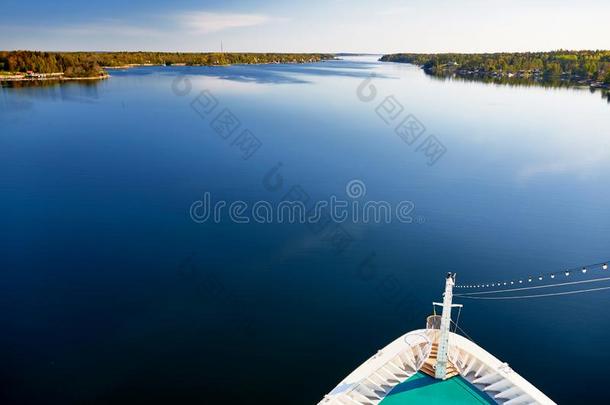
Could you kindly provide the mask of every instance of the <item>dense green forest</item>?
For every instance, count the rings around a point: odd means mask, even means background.
[[[298,63],[318,61],[335,57],[329,54],[301,54],[271,53],[177,53],[155,52],[47,52],[25,51],[0,51],[0,71],[12,72],[63,73],[67,77],[93,77],[104,73],[103,67],[114,67],[130,65],[141,65],[145,64],[162,65],[182,64],[191,65],[215,65],[238,64],[267,63]]]
[[[385,55],[379,60],[394,62],[411,63],[421,66],[427,73],[437,76],[446,76],[451,75],[474,78],[521,79],[528,78],[534,81],[561,81],[573,83],[610,86],[610,51],[605,50],[589,51],[568,51],[560,50],[551,52],[461,54],[457,53],[427,54],[406,53]]]

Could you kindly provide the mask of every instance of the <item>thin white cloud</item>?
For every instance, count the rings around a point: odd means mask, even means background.
[[[53,26],[35,25],[14,25],[4,26],[1,28],[7,28],[15,32],[29,32],[57,35],[77,36],[81,37],[107,35],[108,36],[116,35],[121,36],[148,37],[163,34],[160,30],[148,27],[140,26],[129,24],[117,19],[99,19],[90,22],[78,24],[70,24],[61,26],[51,25]]]
[[[383,9],[377,11],[376,14],[380,16],[391,16],[398,15],[402,16],[410,14],[414,15],[416,11],[416,8],[411,6],[400,6],[396,7],[392,7]]]
[[[187,33],[209,33],[238,28],[258,26],[274,22],[287,21],[288,19],[259,14],[221,13],[194,11],[179,14],[172,17],[162,16],[155,16],[149,17],[160,23],[152,26],[145,26],[136,22],[131,23],[118,19],[98,19],[78,24],[56,25],[49,26],[33,25],[26,26],[22,25],[10,27],[13,32],[21,31],[34,32],[62,35],[67,35],[83,37],[104,35],[108,36],[151,37],[156,37],[177,32]],[[172,29],[171,25],[166,25],[170,21],[179,25]],[[4,26],[1,28],[10,28]]]
[[[285,19],[280,19],[261,14],[246,14],[224,13],[202,12],[188,12],[190,13],[181,14],[179,18],[186,28],[199,33],[205,33],[216,32],[230,29],[257,26]]]
[[[96,23],[81,25],[77,25],[59,28],[54,30],[59,33],[69,35],[114,35],[136,37],[149,37],[162,35],[162,32],[156,29],[152,28],[138,26],[118,23],[111,23],[104,22],[102,23]]]

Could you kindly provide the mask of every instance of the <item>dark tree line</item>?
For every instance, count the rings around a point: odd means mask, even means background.
[[[69,77],[88,77],[97,76],[104,73],[103,67],[114,67],[130,65],[143,65],[147,64],[158,65],[184,64],[189,65],[217,65],[267,63],[298,63],[313,62],[332,58],[335,56],[328,54],[242,53],[179,53],[157,52],[48,52],[26,51],[0,51],[0,71],[17,72],[23,72],[32,71],[38,73],[62,73]]]
[[[559,50],[551,52],[505,53],[462,54],[456,53],[432,54],[418,54],[412,53],[384,55],[380,60],[384,61],[410,63],[422,66],[427,73],[440,76],[454,74],[464,76],[513,77],[533,77],[555,79],[559,78],[571,81],[585,81],[610,83],[610,51],[605,50],[585,51],[571,51]]]
[[[68,77],[88,77],[97,76],[104,73],[97,61],[86,54],[82,54],[78,53],[70,54],[43,52],[20,51],[6,52],[4,51],[0,53],[0,70],[11,72],[25,72],[32,71],[38,73],[63,73]]]

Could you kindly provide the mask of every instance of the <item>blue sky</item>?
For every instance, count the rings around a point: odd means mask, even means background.
[[[1,6],[0,49],[83,50],[219,51],[221,40],[226,51],[279,52],[359,52],[382,53],[403,51],[408,52],[473,52],[569,49],[610,49],[610,0],[554,1],[517,0],[507,1],[454,0],[420,1],[391,0],[385,1],[340,0],[280,1],[209,1],[107,0],[96,2],[56,0],[3,0]]]

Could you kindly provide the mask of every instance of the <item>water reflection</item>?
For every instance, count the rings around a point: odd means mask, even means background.
[[[25,81],[3,82],[0,91],[2,93],[12,91],[11,104],[20,103],[24,100],[20,97],[56,101],[86,103],[95,103],[99,98],[98,90],[100,82],[96,80],[70,81],[66,81],[45,80],[43,81]]]
[[[372,62],[358,62],[332,61],[312,64],[278,64],[254,65],[206,66],[168,66],[140,67],[111,71],[111,76],[145,76],[153,74],[157,74],[173,76],[177,74],[215,77],[225,80],[266,84],[310,84],[315,77],[333,77],[366,78],[371,74],[371,68],[379,64]],[[379,74],[378,78],[391,78],[383,74]]]
[[[601,88],[597,88],[586,85],[580,85],[570,81],[557,78],[552,78],[536,79],[529,77],[514,77],[510,78],[504,77],[492,77],[483,75],[467,77],[454,74],[450,75],[435,75],[426,73],[426,76],[434,80],[445,82],[449,82],[453,81],[460,82],[479,82],[489,84],[502,85],[510,87],[538,87],[550,89],[559,88],[566,89],[570,89],[582,91],[587,89],[592,93],[599,93],[603,99],[606,99],[610,104],[610,90]]]

